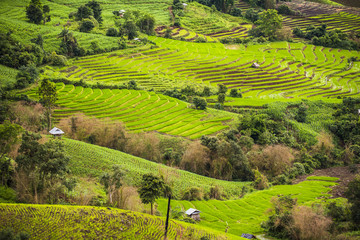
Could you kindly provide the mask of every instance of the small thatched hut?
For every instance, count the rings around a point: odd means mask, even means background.
[[[55,127],[48,132],[55,137],[57,137],[61,138],[61,136],[65,133],[60,129]]]
[[[184,213],[187,215],[187,216],[197,221],[200,221],[200,211],[196,209],[191,208],[189,209]]]

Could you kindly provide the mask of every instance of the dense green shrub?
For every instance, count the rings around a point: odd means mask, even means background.
[[[93,10],[90,7],[82,5],[82,6],[79,7],[76,14],[75,15],[77,20],[81,20],[91,17],[89,16],[94,16]]]
[[[14,189],[3,186],[0,186],[0,202],[3,203],[14,203],[16,200],[16,191]]]
[[[242,16],[242,12],[241,9],[235,7],[233,8],[232,9],[230,13],[230,15],[240,17]]]
[[[200,189],[195,187],[193,187],[187,190],[183,193],[182,200],[194,201],[197,200],[202,200],[202,193]]]
[[[82,32],[89,32],[95,27],[94,23],[90,20],[86,20],[82,21],[82,22],[79,29],[81,33]]]
[[[118,36],[118,32],[117,29],[113,28],[109,28],[106,33],[106,36],[110,36],[114,37]]]
[[[197,97],[196,96],[193,100],[193,102],[195,106],[196,109],[205,110],[207,106],[207,103],[205,99]]]

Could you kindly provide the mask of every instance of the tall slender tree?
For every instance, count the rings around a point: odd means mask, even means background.
[[[53,106],[54,106],[57,99],[57,95],[56,88],[55,84],[47,79],[43,79],[40,83],[40,85],[38,91],[40,101],[44,106],[46,108],[46,112],[48,127],[48,131],[50,130],[51,124],[51,114]]]

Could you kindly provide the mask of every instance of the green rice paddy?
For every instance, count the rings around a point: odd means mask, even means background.
[[[190,208],[194,208],[200,210],[201,221],[197,224],[215,229],[223,232],[228,224],[229,227],[228,232],[234,235],[241,236],[242,233],[247,233],[258,234],[263,232],[260,224],[268,218],[267,210],[272,207],[270,202],[271,198],[283,195],[292,195],[293,198],[297,198],[297,204],[302,205],[311,204],[311,202],[319,198],[325,198],[330,195],[326,193],[330,190],[329,186],[333,186],[337,184],[324,177],[323,178],[327,181],[306,181],[293,185],[283,185],[271,187],[270,189],[251,193],[238,200],[222,201],[217,200],[201,201],[186,201],[172,200],[171,205],[173,208],[179,206],[184,210]],[[166,199],[162,199],[158,201],[160,211],[165,214],[167,203]]]
[[[53,117],[57,120],[68,117],[76,113],[83,113],[88,116],[103,119],[109,119],[112,121],[119,121],[124,123],[127,129],[133,132],[146,131],[153,131],[195,139],[205,135],[213,134],[230,126],[222,124],[225,121],[233,120],[232,114],[223,114],[223,117],[213,117],[210,111],[191,109],[189,104],[174,98],[153,92],[149,92],[140,90],[98,89],[84,88],[79,86],[67,85],[61,83],[57,83],[57,88],[58,98],[56,103],[60,108],[54,110]],[[31,97],[37,98],[36,88],[27,93]]]
[[[29,234],[32,239],[162,239],[164,236],[165,222],[165,218],[158,217],[119,209],[100,207],[78,206],[50,205],[20,204],[4,204],[0,203],[0,231],[10,227],[15,233],[24,232]],[[168,239],[199,239],[203,236],[213,240],[218,239],[225,239],[225,234],[211,229],[203,228],[198,226],[171,220],[169,223],[168,234]],[[231,239],[242,239],[235,236]]]

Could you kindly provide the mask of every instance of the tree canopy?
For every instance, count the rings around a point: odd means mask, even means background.
[[[138,190],[142,203],[147,204],[151,203],[151,213],[153,216],[153,204],[157,198],[158,198],[162,195],[163,195],[165,188],[165,184],[163,179],[154,175],[150,173],[148,174],[144,174],[141,182],[140,187]]]

